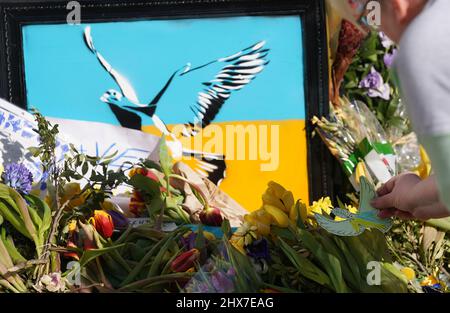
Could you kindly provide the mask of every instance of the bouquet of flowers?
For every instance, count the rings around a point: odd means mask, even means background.
[[[371,112],[363,103],[358,101],[350,102],[346,98],[342,98],[341,106],[337,108],[331,106],[330,119],[314,117],[312,121],[316,126],[315,132],[321,137],[331,152],[339,161],[356,190],[359,190],[359,177],[364,176],[376,184],[386,182],[396,174],[397,170],[397,166],[396,157],[393,148],[387,140],[383,129]]]

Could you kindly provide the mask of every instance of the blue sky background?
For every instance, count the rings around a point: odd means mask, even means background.
[[[102,23],[91,24],[94,44],[111,65],[132,83],[142,104],[150,102],[175,70],[190,62],[193,66],[200,65],[212,60],[231,55],[262,40],[268,41],[266,47],[271,49],[268,58],[271,62],[255,80],[242,90],[234,93],[215,119],[220,122],[252,120],[305,119],[302,32],[300,17],[239,17],[209,19]],[[37,107],[45,116],[103,122],[119,125],[107,105],[100,101],[100,96],[110,88],[120,90],[108,73],[101,67],[96,58],[87,48],[83,40],[84,24],[76,26],[63,24],[59,25],[31,25],[23,27],[25,74],[29,107]],[[180,123],[192,120],[193,114],[188,107],[196,102],[198,92],[202,90],[202,82],[211,80],[224,64],[218,64],[177,79],[158,105],[157,114],[168,124]]]

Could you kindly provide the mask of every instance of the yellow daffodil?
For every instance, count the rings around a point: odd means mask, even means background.
[[[310,208],[309,212],[312,213],[323,214],[323,212],[330,214],[333,207],[331,201],[332,200],[328,197],[324,197],[316,201],[314,201]]]

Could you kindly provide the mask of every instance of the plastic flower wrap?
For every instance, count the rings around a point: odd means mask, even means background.
[[[397,162],[394,150],[388,141],[385,132],[376,118],[363,102],[357,101],[351,102],[344,98],[342,99],[340,108],[332,106],[329,120],[323,117],[320,119],[316,117],[312,120],[316,127],[316,133],[320,136],[331,152],[338,160],[341,164],[345,172],[356,190],[359,190],[359,177],[364,176],[376,184],[385,183],[397,173]]]

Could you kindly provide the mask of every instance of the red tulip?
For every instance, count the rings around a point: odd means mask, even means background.
[[[95,210],[94,212],[94,216],[89,220],[91,223],[95,228],[99,234],[105,238],[109,238],[112,236],[114,229],[114,224],[112,218],[106,211],[100,210]]]
[[[190,250],[179,255],[171,264],[171,268],[173,272],[185,272],[195,266],[195,262],[199,259],[200,254],[199,250],[194,248]]]
[[[223,219],[220,209],[212,207],[209,207],[201,212],[200,215],[200,219],[203,224],[209,226],[213,226],[218,227],[222,225]]]

